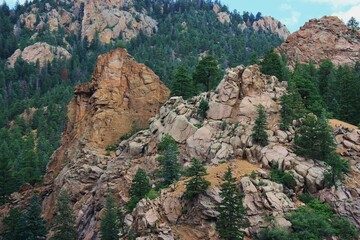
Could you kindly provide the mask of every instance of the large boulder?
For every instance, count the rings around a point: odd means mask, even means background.
[[[52,46],[47,43],[43,42],[38,42],[34,44],[27,47],[22,51],[18,49],[14,52],[12,56],[9,57],[7,62],[7,66],[13,68],[15,64],[17,59],[20,57],[25,61],[28,63],[32,63],[35,64],[39,61],[40,67],[42,67],[49,62],[51,62],[55,59],[59,59],[61,58],[68,59],[72,57],[70,53],[65,49],[59,46]]]

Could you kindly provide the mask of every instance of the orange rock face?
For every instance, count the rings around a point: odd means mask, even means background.
[[[123,49],[117,49],[107,54],[99,56],[93,75],[91,82],[79,85],[75,89],[75,96],[68,106],[68,122],[67,129],[63,137],[62,146],[54,153],[52,162],[48,165],[48,172],[45,178],[45,182],[50,182],[62,168],[65,159],[69,157],[64,156],[65,152],[69,155],[72,148],[76,149],[80,145],[86,146],[96,149],[104,149],[108,146],[119,142],[120,137],[126,134],[130,131],[133,124],[139,129],[148,127],[148,120],[152,117],[156,115],[160,107],[167,99],[170,93],[167,87],[162,83],[157,75],[149,68],[143,64],[138,63]]]
[[[299,31],[295,32],[288,37],[285,43],[284,43],[277,49],[281,52],[287,54],[290,66],[294,67],[296,62],[307,63],[311,61],[317,65],[324,59],[330,59],[334,64],[339,65],[343,64],[352,65],[358,60],[360,59],[360,31],[354,32],[345,25],[339,18],[332,16],[328,17],[324,17],[320,19],[313,19],[306,23]]]

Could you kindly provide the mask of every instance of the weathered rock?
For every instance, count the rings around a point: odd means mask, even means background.
[[[287,56],[290,64],[293,68],[297,62],[302,63],[306,63],[311,62],[317,65],[324,59],[329,59],[336,65],[346,64],[350,65],[354,65],[360,58],[359,54],[360,50],[360,32],[358,31],[354,33],[351,29],[346,26],[338,17],[332,16],[327,16],[320,19],[313,19],[308,22],[296,32],[292,33],[278,49],[279,51],[285,53]]]
[[[287,38],[290,34],[289,30],[287,29],[285,25],[284,25],[279,21],[271,17],[267,16],[265,16],[256,21],[252,24],[252,27],[256,32],[261,31],[266,32],[270,32],[274,34],[277,34],[281,39],[286,40]]]
[[[41,68],[42,67],[48,62],[52,62],[54,59],[58,59],[62,58],[67,59],[71,58],[71,54],[65,49],[59,46],[55,47],[43,42],[39,42],[34,44],[27,47],[22,51],[19,49],[16,50],[13,55],[9,58],[7,62],[7,66],[13,68],[15,64],[18,57],[21,57],[25,62],[36,64],[38,60]]]
[[[325,170],[323,168],[317,167],[313,167],[309,169],[308,168],[308,172],[306,176],[306,182],[307,188],[310,193],[316,193],[316,192],[324,187],[324,174]]]

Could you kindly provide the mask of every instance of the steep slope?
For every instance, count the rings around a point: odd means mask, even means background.
[[[111,158],[105,155],[105,147],[118,143],[119,138],[130,131],[134,121],[139,129],[148,127],[148,119],[157,113],[162,103],[166,101],[169,95],[169,91],[155,74],[149,68],[142,64],[138,64],[124,49],[118,49],[99,57],[91,82],[79,85],[75,90],[75,95],[68,106],[68,122],[66,130],[62,137],[62,144],[53,155],[47,167],[47,171],[44,180],[45,186],[33,188],[29,185],[24,186],[19,193],[14,193],[10,198],[10,204],[2,207],[0,215],[2,219],[7,212],[10,205],[22,208],[26,206],[26,202],[34,191],[39,192],[43,203],[43,213],[47,220],[51,221],[53,215],[55,200],[60,189],[68,188],[76,203],[74,207],[77,215],[78,228],[82,235],[82,239],[93,239],[98,227],[93,225],[98,223],[97,216],[94,212],[94,203],[99,204],[96,209],[101,209],[102,202],[97,198],[93,198],[99,177],[103,174]],[[126,165],[118,164],[120,168],[127,169]],[[119,186],[119,191],[128,188]],[[112,184],[109,180],[103,184]],[[104,197],[104,192],[101,192],[100,197]],[[127,178],[132,175],[122,175]],[[102,188],[106,192],[107,186]],[[110,168],[112,172],[115,168]]]
[[[278,49],[281,52],[285,53],[288,58],[290,66],[294,67],[297,61],[300,63],[308,63],[311,61],[316,64],[318,64],[324,59],[330,59],[334,64],[338,65],[343,64],[354,65],[355,62],[360,60],[360,32],[356,31],[354,32],[341,21],[338,17],[332,16],[326,17],[319,19],[312,19],[297,31],[290,35],[286,40]]]
[[[274,77],[261,74],[257,65],[247,67],[241,66],[229,69],[216,90],[197,96],[185,102],[181,97],[172,97],[161,107],[157,116],[153,110],[149,128],[138,132],[118,145],[115,157],[105,155],[102,150],[105,144],[117,139],[110,135],[109,139],[101,138],[109,131],[117,131],[118,136],[122,135],[123,121],[105,121],[113,115],[117,116],[115,111],[140,116],[131,109],[124,112],[123,95],[119,98],[112,98],[122,89],[132,95],[132,83],[144,90],[149,79],[142,74],[150,71],[143,65],[137,65],[124,50],[118,50],[100,57],[91,83],[80,85],[76,91],[76,95],[68,107],[69,124],[63,138],[63,144],[54,154],[52,161],[48,166],[45,186],[36,188],[23,185],[22,192],[11,194],[10,203],[0,210],[1,218],[7,213],[10,207],[25,207],[28,199],[34,191],[40,192],[44,214],[50,223],[52,219],[55,199],[61,189],[68,189],[71,195],[78,231],[82,239],[100,239],[99,229],[104,210],[105,197],[110,189],[115,196],[119,205],[125,205],[129,200],[129,190],[133,176],[138,168],[143,168],[152,177],[158,169],[158,154],[156,145],[164,134],[169,134],[178,142],[180,151],[179,161],[186,167],[194,156],[207,164],[209,174],[207,178],[212,184],[208,191],[195,201],[189,202],[183,198],[185,178],[161,191],[160,196],[153,200],[144,199],[140,201],[134,211],[126,215],[125,220],[128,229],[147,239],[180,239],[184,238],[199,239],[218,239],[214,226],[218,213],[214,207],[219,200],[219,180],[227,166],[231,166],[245,196],[243,204],[247,209],[246,217],[251,225],[244,230],[249,238],[253,238],[259,229],[273,224],[288,228],[292,224],[283,216],[299,206],[296,196],[305,189],[315,194],[324,188],[324,175],[327,169],[323,163],[300,157],[294,154],[290,147],[294,137],[295,127],[290,127],[286,132],[278,129],[279,108],[279,99],[286,91],[286,83],[281,83]],[[335,189],[325,190],[319,196],[335,206],[344,206],[347,211],[338,211],[352,218],[355,223],[360,219],[357,213],[347,209],[356,209],[358,202],[357,188],[342,184],[333,196]],[[269,146],[262,147],[253,143],[251,135],[253,125],[256,118],[256,107],[259,103],[264,106],[269,122]],[[351,151],[346,149],[343,155],[352,158],[352,165],[355,170],[359,160],[359,136],[357,131],[349,133],[345,132],[338,142],[340,146],[348,146],[351,140]],[[291,190],[270,180],[270,169],[276,167],[293,175],[297,185]],[[155,76],[153,80],[155,86],[146,100],[163,93],[156,105],[144,101],[144,109],[158,109],[160,104],[165,100],[168,93]],[[209,108],[206,119],[200,118],[197,113],[201,99],[208,99]],[[255,179],[244,175],[253,171],[257,172]],[[99,121],[99,117],[109,110],[111,114]],[[92,132],[97,125],[99,132]],[[129,95],[130,103],[135,99]],[[108,105],[101,99],[108,99]],[[352,189],[351,195],[346,194]],[[149,116],[146,110],[144,116]]]

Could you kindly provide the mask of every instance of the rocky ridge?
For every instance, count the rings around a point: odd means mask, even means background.
[[[255,32],[262,31],[267,33],[269,32],[278,35],[281,39],[285,40],[290,34],[289,30],[279,21],[271,17],[267,16],[263,17],[259,18],[261,19],[255,21],[251,24],[250,22],[246,23],[239,24],[237,27],[243,31],[248,28],[252,28]],[[213,9],[213,10],[217,16],[218,20],[223,24],[231,24],[231,17],[229,13],[223,11],[222,12],[220,7],[218,4],[214,4]]]
[[[19,49],[16,50],[11,57],[10,56],[7,62],[7,66],[13,68],[16,62],[16,61],[19,57],[21,58],[28,63],[31,63],[36,64],[38,60],[41,68],[49,62],[51,62],[55,59],[59,59],[63,58],[68,59],[72,57],[70,53],[65,49],[59,46],[55,47],[43,42],[39,42],[34,44],[27,47],[22,51]]]
[[[332,16],[326,16],[320,19],[312,19],[297,31],[291,34],[286,40],[277,50],[286,54],[288,58],[289,65],[294,68],[296,62],[303,63],[309,63],[310,61],[317,65],[324,59],[329,59],[336,65],[346,64],[349,65],[354,65],[356,61],[360,60],[360,31],[354,31],[347,27],[338,17]]]
[[[138,35],[140,31],[148,35],[152,35],[157,29],[157,22],[145,14],[136,11],[132,6],[132,1],[117,1],[113,0],[107,1],[100,1],[92,0],[88,1],[82,0],[77,0],[72,2],[68,1],[61,1],[62,4],[57,3],[52,5],[49,3],[45,3],[45,11],[40,11],[37,7],[32,7],[30,11],[23,14],[19,17],[19,24],[15,25],[14,28],[15,33],[20,31],[19,25],[23,24],[26,29],[40,31],[44,30],[48,26],[49,31],[55,31],[65,27],[65,32],[69,33],[73,32],[78,35],[79,31],[83,40],[86,36],[90,42],[98,35],[101,42],[108,43],[116,39],[122,34],[122,39],[126,41],[130,40]]]

